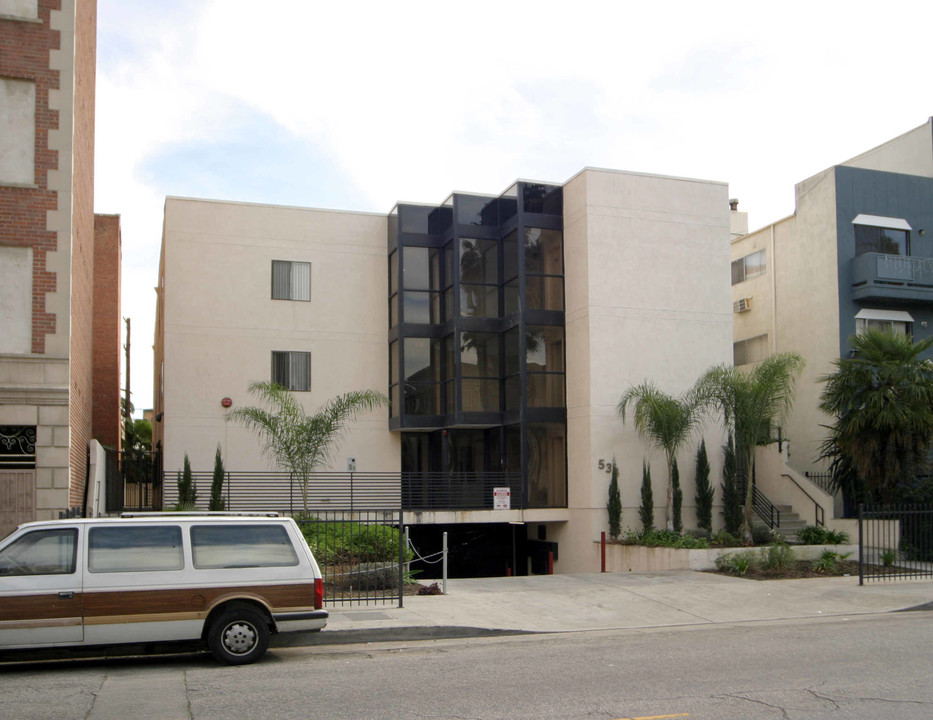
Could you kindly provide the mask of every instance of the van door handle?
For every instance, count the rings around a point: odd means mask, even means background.
[[[75,594],[73,591],[64,591],[58,593],[58,597],[62,599],[73,599]]]

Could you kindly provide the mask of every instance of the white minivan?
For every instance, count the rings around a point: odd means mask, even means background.
[[[156,513],[112,518],[62,520],[25,523],[0,542],[0,650],[203,640],[219,662],[242,665],[258,660],[266,651],[271,633],[292,629],[315,630],[325,627],[329,613],[323,609],[323,581],[319,566],[294,520],[272,514],[216,514]]]

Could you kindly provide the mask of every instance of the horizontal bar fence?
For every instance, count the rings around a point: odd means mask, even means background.
[[[496,490],[508,488],[510,509],[524,509],[524,499],[520,473],[365,473],[329,472],[313,473],[307,485],[306,499],[302,492],[301,483],[287,472],[226,472],[222,493],[227,511],[275,511],[291,515],[301,515],[307,506],[308,511],[329,510],[353,511],[358,508],[373,510],[453,511],[494,509],[496,505]],[[212,478],[211,472],[191,472],[197,489],[196,509],[208,509]],[[178,502],[177,473],[165,473],[163,486],[164,510],[172,509]]]
[[[873,507],[859,505],[859,583],[933,577],[933,505],[896,505]]]

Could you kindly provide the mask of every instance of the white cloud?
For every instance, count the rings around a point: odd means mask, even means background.
[[[519,177],[563,181],[586,164],[727,181],[756,227],[793,212],[793,184],[924,122],[931,111],[926,30],[933,17],[929,4],[889,1],[882,10],[865,2],[705,3],[532,2],[406,3],[209,0],[154,5],[140,0],[99,0],[97,210],[123,214],[124,262],[124,313],[134,316],[134,366],[134,387],[142,405],[150,405],[151,333],[163,197],[179,191],[141,173],[142,168],[170,148],[235,138],[256,128],[237,121],[244,108],[264,115],[332,165],[305,172],[339,172],[341,184],[359,189],[345,208],[387,212],[397,200],[440,202],[452,189],[497,194]]]

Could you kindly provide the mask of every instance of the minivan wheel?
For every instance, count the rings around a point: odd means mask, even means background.
[[[235,608],[223,612],[211,625],[208,636],[208,645],[211,652],[219,662],[232,665],[248,664],[260,660],[268,647],[270,635],[267,620],[258,612],[248,608]]]

